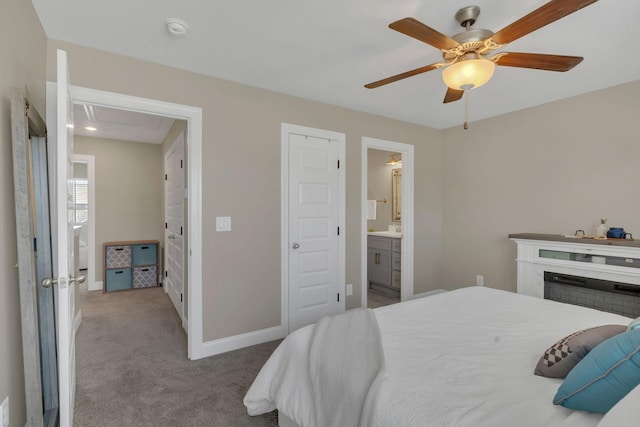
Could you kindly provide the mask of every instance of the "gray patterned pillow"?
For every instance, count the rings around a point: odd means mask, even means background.
[[[539,360],[535,368],[534,373],[536,375],[553,378],[565,378],[571,370],[586,354],[603,341],[620,333],[625,332],[627,326],[621,325],[605,325],[579,331],[561,339],[545,351]]]

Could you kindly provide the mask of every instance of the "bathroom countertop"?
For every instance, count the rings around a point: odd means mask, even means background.
[[[376,231],[372,232],[368,232],[368,235],[373,236],[389,237],[394,238],[402,238],[402,234],[401,232],[383,231]]]

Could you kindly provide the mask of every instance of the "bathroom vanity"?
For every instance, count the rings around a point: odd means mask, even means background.
[[[399,295],[401,284],[401,233],[395,232],[368,232],[367,260],[367,279],[369,288],[390,292]]]

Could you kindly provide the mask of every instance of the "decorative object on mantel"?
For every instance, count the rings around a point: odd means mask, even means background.
[[[612,238],[625,239],[627,234],[630,234],[624,231],[624,228],[616,227],[612,227],[611,229],[610,227],[606,234],[608,238]]]
[[[602,238],[606,237],[607,230],[606,221],[607,223],[607,218],[601,218],[600,220],[600,224],[597,226],[596,231],[596,236]]]
[[[568,238],[582,238],[587,239],[602,240],[606,240],[607,238],[606,236],[592,235],[587,235],[584,230],[580,229],[577,229],[573,235],[564,235],[561,237]]]

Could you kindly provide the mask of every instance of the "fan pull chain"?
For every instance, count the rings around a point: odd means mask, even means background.
[[[468,129],[468,103],[469,93],[472,86],[468,85],[464,85],[466,86],[463,86],[464,94],[465,114],[465,116],[463,128],[466,130]]]
[[[469,96],[468,91],[465,91],[464,97],[465,99],[465,110],[464,129],[467,130],[468,128],[468,98]]]

